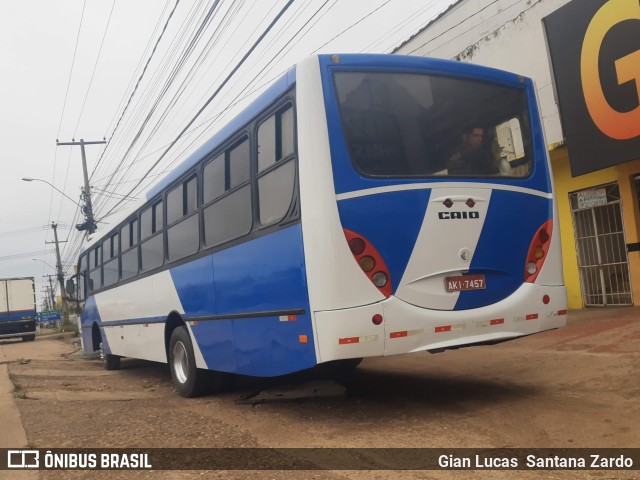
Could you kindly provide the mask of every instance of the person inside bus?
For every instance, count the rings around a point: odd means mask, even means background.
[[[493,144],[494,138],[489,139],[485,134],[485,128],[477,124],[471,124],[462,131],[461,139],[461,143],[447,162],[448,175],[495,175],[500,173],[500,157],[495,155]]]

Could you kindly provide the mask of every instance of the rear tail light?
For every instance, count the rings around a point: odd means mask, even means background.
[[[540,227],[534,236],[530,245],[525,266],[525,282],[534,283],[546,259],[550,243],[553,221],[550,219]]]
[[[351,251],[355,259],[362,270],[383,295],[388,298],[392,292],[392,288],[389,271],[382,257],[369,241],[361,235],[349,230],[343,229]]]

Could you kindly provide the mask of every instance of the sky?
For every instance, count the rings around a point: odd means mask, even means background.
[[[132,199],[143,197],[145,191],[220,128],[285,70],[312,53],[388,53],[452,4],[455,0],[294,0],[218,95],[203,109],[207,100],[290,0],[32,0],[28,2],[0,1],[0,67],[2,72],[0,104],[0,278],[35,277],[39,310],[48,276],[55,273],[56,260],[51,222],[57,223],[64,274],[71,275],[84,237],[74,226],[83,221],[78,205],[83,181],[80,146],[56,146],[56,142],[108,140],[107,144],[85,146],[95,215],[103,232]],[[24,177],[38,179],[29,183]]]

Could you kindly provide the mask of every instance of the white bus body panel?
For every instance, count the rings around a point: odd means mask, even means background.
[[[184,311],[169,270],[99,293],[95,295],[96,304],[111,354],[166,363],[167,359],[165,348],[165,323],[143,323],[144,319],[166,319],[169,313],[174,311],[182,315]],[[206,368],[206,364],[197,342],[192,341],[197,368]],[[140,320],[135,324],[122,324],[109,325],[109,323],[132,319]]]

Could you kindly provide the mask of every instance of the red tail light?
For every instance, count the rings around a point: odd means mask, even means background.
[[[343,229],[351,251],[356,261],[362,270],[383,295],[388,298],[392,293],[392,286],[389,271],[382,257],[369,241],[361,235],[349,230]]]
[[[553,221],[551,218],[540,227],[534,236],[530,245],[525,266],[525,282],[534,283],[545,261],[550,244]]]

